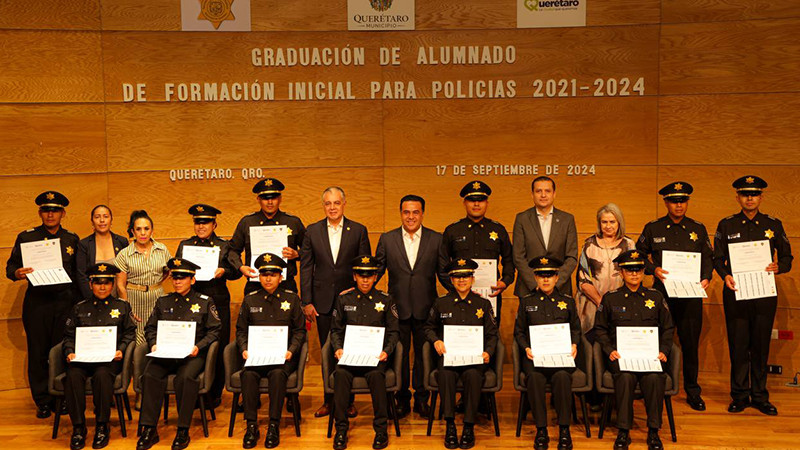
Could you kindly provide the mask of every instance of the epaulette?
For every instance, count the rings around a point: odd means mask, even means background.
[[[27,233],[35,231],[35,228],[31,228],[26,230],[23,232]]]
[[[388,297],[389,295],[388,293],[382,290],[376,290],[383,295]]]
[[[202,299],[209,299],[209,296],[208,296],[204,294],[200,294],[199,297]]]
[[[726,217],[722,220],[728,220],[733,219],[734,215],[730,215]]]
[[[766,217],[777,222],[781,222],[780,219],[773,217],[768,214],[764,214]]]
[[[297,294],[293,291],[288,289],[283,289],[284,292],[291,294]]]
[[[658,222],[662,219],[660,218],[656,218],[658,219],[655,219],[649,222],[648,224],[653,224]]]

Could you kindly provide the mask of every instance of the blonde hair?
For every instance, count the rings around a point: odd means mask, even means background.
[[[597,229],[596,234],[598,237],[602,237],[601,218],[603,214],[610,213],[615,217],[618,223],[618,229],[615,238],[620,239],[625,236],[625,222],[623,214],[619,206],[614,203],[609,203],[598,209],[596,218],[597,222]]]

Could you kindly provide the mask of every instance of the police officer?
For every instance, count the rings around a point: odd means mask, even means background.
[[[248,294],[243,300],[236,326],[236,341],[243,358],[247,360],[249,356],[249,349],[258,347],[258,343],[249,341],[249,326],[279,326],[288,328],[285,361],[279,365],[257,366],[245,367],[241,375],[244,414],[248,425],[243,440],[243,448],[249,449],[255,447],[260,437],[257,421],[257,412],[260,401],[260,379],[266,377],[269,381],[269,424],[266,435],[265,444],[266,448],[276,448],[280,442],[279,426],[288,378],[298,367],[300,350],[306,339],[305,317],[303,313],[300,299],[296,293],[279,287],[282,280],[282,272],[288,264],[278,255],[266,252],[256,259],[255,266],[258,271],[261,288]]]
[[[63,352],[69,364],[66,371],[65,399],[73,426],[73,431],[70,443],[71,450],[78,450],[84,448],[87,431],[85,424],[85,411],[86,407],[85,386],[87,378],[91,377],[92,391],[96,421],[96,426],[92,447],[98,449],[106,447],[109,441],[109,423],[115,377],[121,372],[123,355],[128,345],[134,342],[136,337],[136,325],[133,319],[129,303],[111,296],[116,275],[120,270],[115,266],[103,262],[87,268],[87,273],[92,296],[73,307],[66,321],[63,343]],[[116,327],[116,352],[112,361],[93,363],[76,362],[76,329],[82,327]]]
[[[515,274],[511,241],[505,227],[496,221],[486,218],[491,188],[481,181],[473,181],[466,184],[460,192],[466,212],[465,217],[447,226],[443,233],[439,259],[439,281],[446,289],[453,290],[446,268],[451,261],[458,259],[491,259],[497,261],[498,273],[498,284],[492,287],[489,297],[496,297],[496,310],[494,315],[499,318],[502,302],[502,292],[514,282]]]
[[[572,388],[572,375],[575,367],[540,367],[535,365],[534,360],[536,353],[531,347],[530,326],[557,324],[568,324],[571,342],[570,356],[575,359],[581,334],[581,326],[574,299],[570,296],[561,294],[556,287],[558,272],[562,262],[554,258],[539,256],[529,261],[529,267],[533,270],[537,288],[520,300],[514,330],[514,336],[517,344],[527,357],[522,359],[522,369],[526,375],[528,400],[534,413],[537,431],[533,447],[537,449],[547,449],[549,441],[547,423],[546,383],[550,381],[552,388],[552,398],[558,418],[559,428],[558,449],[572,449],[572,441],[569,428],[571,422]]]
[[[728,244],[758,241],[768,241],[771,255],[777,254],[777,261],[773,260],[764,270],[778,274],[790,272],[793,258],[790,243],[780,220],[760,212],[759,208],[763,198],[763,190],[767,188],[767,182],[754,175],[746,175],[732,182],[737,192],[737,200],[741,207],[741,211],[720,221],[715,235],[714,256],[715,269],[725,283],[723,290],[723,300],[731,365],[731,402],[727,411],[734,413],[742,412],[747,406],[753,406],[765,415],[777,415],[777,408],[769,402],[769,393],[766,386],[767,368],[771,335],[777,304],[777,295],[737,302],[735,291],[738,287],[732,274],[736,268],[731,266]]]
[[[478,267],[478,263],[470,259],[461,258],[451,261],[444,269],[449,275],[449,280],[454,290],[435,300],[425,326],[425,334],[439,356],[437,364],[438,381],[442,402],[443,415],[446,421],[446,429],[444,444],[447,449],[461,448],[465,449],[472,448],[475,444],[475,440],[473,427],[477,417],[479,398],[484,381],[486,366],[495,351],[498,337],[495,319],[491,312],[491,303],[470,290],[474,281],[474,272]],[[444,325],[481,326],[483,334],[482,364],[459,366],[444,366],[443,356],[446,352],[444,341]],[[461,439],[459,440],[454,420],[456,386],[460,378],[464,388],[463,396],[465,408],[464,422]]]
[[[286,278],[281,283],[280,287],[297,292],[295,277],[297,273],[297,262],[299,258],[299,249],[305,234],[305,227],[299,218],[285,212],[280,209],[284,184],[274,178],[265,178],[256,183],[252,188],[252,192],[257,195],[260,210],[245,216],[239,222],[229,243],[230,247],[228,258],[232,266],[241,272],[245,277],[254,277],[258,275],[258,271],[250,267],[251,262],[259,254],[253,255],[250,232],[250,227],[281,225],[287,226],[288,240],[288,246],[283,248],[281,256],[288,262]],[[259,280],[248,278],[244,291],[245,295],[260,288]],[[241,258],[241,251],[245,251],[245,261],[243,265]]]
[[[219,248],[217,267],[211,280],[197,280],[192,289],[213,299],[219,315],[221,324],[219,340],[220,348],[224,348],[230,340],[230,294],[226,284],[228,280],[236,280],[242,276],[241,272],[233,267],[228,259],[229,247],[229,242],[217,236],[215,232],[217,225],[216,218],[221,211],[207,204],[195,204],[189,208],[188,213],[193,217],[195,236],[180,242],[176,254],[176,258],[182,258],[185,246]],[[211,392],[215,407],[219,406],[224,385],[224,377],[218,375],[214,380]],[[216,374],[224,374],[224,363],[223,358],[217,358]]]
[[[621,288],[607,293],[603,297],[596,313],[596,340],[602,347],[603,352],[609,359],[608,369],[613,375],[617,412],[618,435],[614,445],[614,449],[627,449],[630,443],[629,431],[633,423],[633,409],[634,391],[638,381],[641,388],[647,413],[648,436],[647,440],[648,450],[658,450],[664,448],[657,432],[660,428],[666,380],[666,375],[663,370],[672,345],[674,327],[668,307],[659,291],[642,286],[641,282],[644,276],[645,256],[637,250],[628,250],[613,260],[619,265],[624,284]],[[618,326],[649,327],[658,327],[659,352],[658,357],[662,364],[662,370],[657,372],[639,372],[621,371],[619,361],[622,356],[617,350],[617,330]]]
[[[146,450],[158,442],[159,438],[156,427],[166,388],[167,375],[176,374],[174,382],[177,407],[179,412],[177,433],[172,445],[173,450],[184,449],[189,445],[190,439],[188,431],[197,399],[200,384],[197,378],[204,368],[209,346],[218,339],[220,327],[219,317],[212,298],[193,290],[192,286],[195,282],[195,272],[201,267],[185,259],[171,258],[167,263],[175,292],[158,298],[145,328],[145,338],[152,351],[156,351],[158,324],[159,320],[196,322],[195,345],[188,356],[180,359],[160,358],[150,357],[145,368],[143,378],[143,398],[140,416],[141,435],[137,443],[137,450]]]
[[[61,284],[38,286],[28,285],[24,297],[22,317],[26,336],[28,352],[28,379],[33,399],[37,406],[37,418],[46,418],[50,416],[53,402],[48,389],[48,362],[49,350],[62,339],[66,315],[79,297],[77,287],[73,282]],[[67,197],[57,191],[46,191],[36,197],[35,202],[39,207],[39,215],[43,224],[18,234],[6,266],[6,275],[11,281],[25,280],[34,269],[30,267],[23,267],[21,244],[46,240],[59,239],[62,266],[72,280],[76,280],[75,255],[79,242],[77,235],[61,227],[61,221],[66,215],[65,207],[70,203]]]
[[[338,364],[334,372],[334,414],[336,429],[333,445],[333,449],[340,450],[347,448],[349,420],[347,414],[348,407],[351,403],[350,394],[354,377],[365,377],[371,393],[374,414],[373,425],[375,433],[373,449],[385,449],[388,444],[387,421],[387,399],[385,375],[388,358],[394,350],[399,338],[399,322],[396,304],[388,294],[374,288],[379,268],[378,260],[369,255],[359,255],[351,261],[356,288],[338,296],[334,304],[332,325],[330,335],[332,349],[337,360],[342,359],[345,336],[348,325],[385,328],[382,348],[377,366],[354,366]]]
[[[662,251],[694,252],[701,260],[699,277],[702,287],[707,288],[713,274],[713,253],[705,225],[686,216],[693,187],[685,181],[676,181],[665,186],[658,193],[663,197],[667,215],[646,224],[635,246],[645,257],[650,256],[651,260],[646,260],[645,274],[654,275],[654,288],[658,290],[666,300],[675,323],[682,350],[684,388],[687,395],[686,401],[693,410],[703,411],[707,408],[701,396],[701,388],[698,382],[699,359],[698,354],[699,341],[702,329],[703,303],[702,298],[670,298],[663,283],[670,273],[662,268]]]

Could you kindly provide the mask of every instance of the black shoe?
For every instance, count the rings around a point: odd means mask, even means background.
[[[190,438],[189,433],[187,428],[178,428],[176,435],[172,443],[172,450],[181,450],[187,448],[190,442]]]
[[[150,449],[154,445],[159,442],[159,436],[155,427],[144,426],[136,446],[137,450],[145,450]]]
[[[80,426],[78,427],[74,427],[70,442],[70,450],[79,450],[84,448],[87,432],[86,426]]]
[[[51,408],[50,406],[45,404],[46,405],[41,405],[37,406],[36,418],[43,419],[50,417],[51,413]]]
[[[647,442],[648,450],[663,450],[663,445],[658,434],[658,429],[650,429],[648,433]]]
[[[260,432],[257,423],[247,423],[246,430],[243,438],[242,445],[243,449],[249,449],[254,448],[257,444],[260,437]]]
[[[413,411],[417,413],[421,416],[425,418],[428,418],[430,414],[430,408],[427,402],[421,401],[415,401]]]
[[[614,444],[614,449],[627,450],[631,442],[628,430],[619,430],[617,437]]]
[[[448,421],[446,427],[446,431],[444,439],[444,444],[445,448],[450,449],[454,449],[459,448],[459,440],[456,427],[454,421]]]
[[[108,445],[110,436],[109,428],[107,424],[97,424],[93,441],[92,446],[93,449],[100,449],[104,448]]]
[[[265,448],[273,448],[277,447],[280,443],[280,436],[279,427],[278,423],[270,422],[267,432],[265,440]]]
[[[753,403],[752,406],[759,410],[762,413],[766,415],[773,416],[779,415],[775,406],[768,401],[763,402]]]
[[[386,448],[389,442],[388,433],[384,432],[377,432],[373,441],[372,448],[377,450]]]
[[[463,414],[465,411],[465,407],[463,402],[463,398],[459,398],[459,399],[456,403],[455,408],[455,412],[461,414]]]
[[[398,419],[405,417],[411,412],[411,406],[410,401],[401,401],[397,404],[396,411],[395,409]]]
[[[570,431],[568,426],[564,427],[559,427],[559,433],[558,450],[572,450],[573,446]]]
[[[695,396],[687,397],[686,401],[690,407],[694,410],[699,411],[706,411],[706,405],[703,399],[699,396]]]
[[[346,411],[346,414],[348,418],[353,418],[357,417],[358,413],[358,411],[354,404],[350,404]]]
[[[343,450],[347,448],[347,431],[345,430],[341,431],[337,431],[334,437],[333,448],[335,450]]]
[[[474,430],[472,425],[464,425],[462,430],[462,434],[459,445],[460,449],[469,449],[475,446],[475,441]]]
[[[537,427],[537,432],[534,441],[534,449],[539,450],[544,450],[548,449],[549,439],[547,428],[544,427],[540,428]]]
[[[746,400],[734,400],[729,404],[728,411],[730,413],[739,413],[744,411],[751,404]]]

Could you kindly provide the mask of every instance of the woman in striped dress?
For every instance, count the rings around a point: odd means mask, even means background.
[[[130,303],[137,325],[137,344],[144,343],[144,328],[158,298],[164,294],[161,282],[166,278],[168,271],[166,264],[171,257],[170,253],[165,245],[152,239],[153,227],[153,221],[144,210],[136,210],[131,213],[128,232],[134,239],[128,246],[117,254],[114,264],[122,271],[117,276],[117,284],[118,294],[121,299],[126,300]]]

